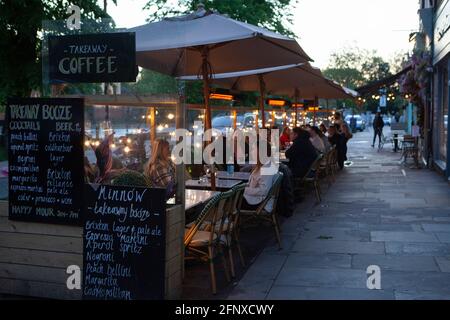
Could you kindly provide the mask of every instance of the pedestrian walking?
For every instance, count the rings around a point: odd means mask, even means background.
[[[379,139],[379,144],[381,144],[381,141],[383,133],[384,122],[383,120],[380,112],[377,112],[373,122],[374,135],[373,140],[372,148],[373,148],[375,144],[376,139],[377,135]]]

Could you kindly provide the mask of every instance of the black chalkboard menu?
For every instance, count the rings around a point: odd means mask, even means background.
[[[9,218],[14,220],[31,221],[64,224],[81,224],[82,191],[84,183],[83,149],[84,129],[84,99],[76,99],[10,98],[7,103],[9,170]]]
[[[83,271],[83,298],[89,300],[164,300],[165,276],[165,223],[166,215],[165,190],[131,187],[87,184],[85,188],[85,205],[83,243],[84,266]]]
[[[51,83],[59,83],[63,82],[74,83],[120,82],[135,82],[138,71],[135,48],[136,48],[135,33],[127,32],[113,33],[57,36],[49,36],[49,79]]]

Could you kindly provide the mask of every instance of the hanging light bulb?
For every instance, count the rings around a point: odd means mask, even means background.
[[[130,151],[130,149],[127,145],[124,149],[125,154],[126,153],[129,153]]]
[[[172,113],[169,113],[167,117],[169,120],[173,120],[175,117],[176,116]]]

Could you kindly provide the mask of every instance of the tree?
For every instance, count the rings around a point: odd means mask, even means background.
[[[294,34],[290,29],[293,17],[292,12],[297,0],[225,0],[183,0],[171,1],[161,0],[150,0],[143,9],[150,10],[149,21],[156,21],[169,16],[174,16],[194,11],[197,7],[199,3],[203,3],[206,9],[213,9],[222,14],[226,14],[234,19],[263,27],[282,34],[293,36]]]
[[[66,10],[69,5],[74,4],[79,6],[81,10],[82,18],[96,19],[107,16],[97,4],[97,0],[77,0],[70,2],[66,0],[61,1],[47,0],[2,0],[0,3],[0,46],[2,49],[0,51],[0,104],[4,103],[7,96],[29,96],[32,89],[39,88],[42,80],[42,72],[40,52],[41,46],[40,31],[42,31],[42,20],[64,20],[67,16]]]
[[[372,51],[351,47],[332,53],[329,65],[323,72],[325,76],[336,81],[341,84],[352,89],[367,85],[392,75],[391,70],[399,70],[397,63],[401,63],[399,58],[390,63],[378,55],[376,51]],[[380,100],[368,97],[364,106],[367,110],[376,111]],[[401,99],[393,100],[388,103],[393,112],[401,106]],[[347,106],[356,107],[355,101],[347,100],[345,102]]]
[[[334,80],[352,89],[362,86],[381,79],[391,75],[390,68],[390,64],[387,62],[374,51],[363,50],[358,48],[348,47],[332,54],[329,65],[324,71],[324,74]]]

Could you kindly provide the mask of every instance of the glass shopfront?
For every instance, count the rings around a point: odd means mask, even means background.
[[[449,105],[449,75],[450,53],[450,32],[448,16],[450,15],[450,0],[436,2],[434,25],[434,36],[432,44],[433,50],[433,64],[434,68],[433,87],[433,134],[434,156],[434,161],[436,165],[446,172],[448,177],[450,174],[449,153],[449,136],[448,127]]]
[[[436,116],[437,126],[438,132],[437,132],[439,144],[437,158],[445,163],[447,160],[448,130],[448,106],[449,100],[447,83],[448,85],[448,74],[447,59],[444,59],[443,63],[440,64],[438,74],[439,79],[438,84],[439,88],[438,89],[439,95]]]

